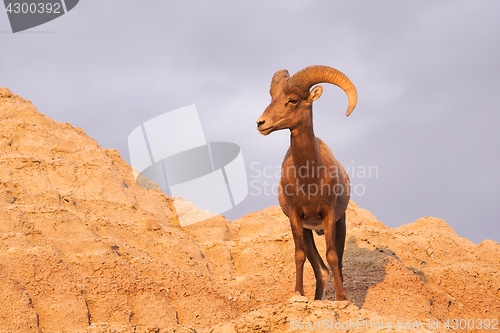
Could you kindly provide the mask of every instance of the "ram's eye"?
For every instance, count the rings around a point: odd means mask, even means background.
[[[293,99],[290,99],[288,102],[292,104],[297,104],[298,101]]]

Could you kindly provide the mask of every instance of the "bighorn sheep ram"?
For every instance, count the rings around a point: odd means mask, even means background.
[[[325,143],[314,135],[312,115],[312,102],[320,97],[323,90],[322,86],[311,87],[319,83],[329,83],[337,85],[346,92],[349,101],[346,117],[352,112],[357,102],[357,92],[351,81],[341,71],[325,66],[309,66],[290,77],[287,70],[280,70],[274,74],[270,88],[271,102],[257,122],[260,134],[267,135],[276,130],[289,129],[291,133],[291,143],[282,165],[278,199],[283,212],[287,215],[290,221],[295,247],[296,281],[295,291],[304,296],[303,279],[303,269],[306,257],[312,265],[316,279],[315,299],[322,300],[329,273],[315,246],[312,230],[316,230],[320,234],[324,232],[326,244],[326,258],[332,270],[336,300],[346,300],[347,296],[343,287],[342,264],[346,232],[345,213],[350,197],[350,182],[347,174]]]

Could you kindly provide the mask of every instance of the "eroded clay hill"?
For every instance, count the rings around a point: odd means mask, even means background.
[[[477,329],[479,320],[500,320],[500,245],[487,239],[478,245],[458,236],[443,220],[427,217],[395,229],[388,228],[370,213],[351,202],[347,214],[348,230],[344,267],[345,287],[351,302],[335,302],[330,280],[325,301],[313,301],[314,281],[311,265],[306,264],[305,277],[306,298],[294,295],[293,242],[287,220],[278,207],[271,207],[231,222],[219,216],[184,228],[179,227],[172,199],[156,189],[147,190],[136,185],[130,166],[125,163],[116,150],[103,149],[80,129],[54,121],[38,112],[31,103],[5,89],[0,88],[0,332],[293,332],[302,327],[309,332],[420,331],[442,332],[447,319],[474,319]],[[316,237],[320,252],[324,253],[324,239]],[[308,329],[313,323],[324,326]]]

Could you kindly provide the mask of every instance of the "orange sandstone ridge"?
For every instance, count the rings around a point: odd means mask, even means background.
[[[293,242],[287,219],[278,207],[270,207],[231,222],[220,216],[183,228],[179,227],[171,197],[154,188],[148,190],[136,185],[131,167],[121,158],[117,150],[101,148],[79,128],[57,122],[43,115],[28,101],[0,87],[0,332],[295,332],[301,329],[310,332],[324,332],[330,329],[336,332],[429,332],[462,331],[453,327],[453,319],[473,320],[474,326],[463,331],[479,331],[479,320],[499,321],[500,311],[500,244],[487,239],[478,245],[458,236],[442,219],[426,217],[398,228],[388,228],[370,213],[351,202],[347,212],[347,238],[344,262],[344,282],[350,302],[334,302],[333,287],[330,279],[324,301],[314,301],[314,278],[311,266],[306,263],[305,276],[306,297],[294,295],[294,279]],[[317,240],[320,253],[324,254],[324,241]]]

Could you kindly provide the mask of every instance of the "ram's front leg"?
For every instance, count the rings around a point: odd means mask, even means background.
[[[306,249],[304,241],[303,232],[303,218],[295,211],[289,216],[293,237],[295,245],[295,253],[296,275],[296,282],[295,291],[300,293],[300,295],[304,296],[303,277],[303,270],[306,257]]]
[[[342,270],[342,266],[341,262],[343,253],[343,247],[341,252],[339,247],[344,245],[342,240],[345,239],[345,228],[337,227],[334,218],[334,213],[333,209],[328,209],[324,212],[322,224],[324,230],[326,245],[326,257],[332,272],[335,293],[337,301],[347,300],[347,296],[343,286]],[[343,231],[344,235],[337,234]],[[344,220],[336,222],[339,223],[344,222]]]

